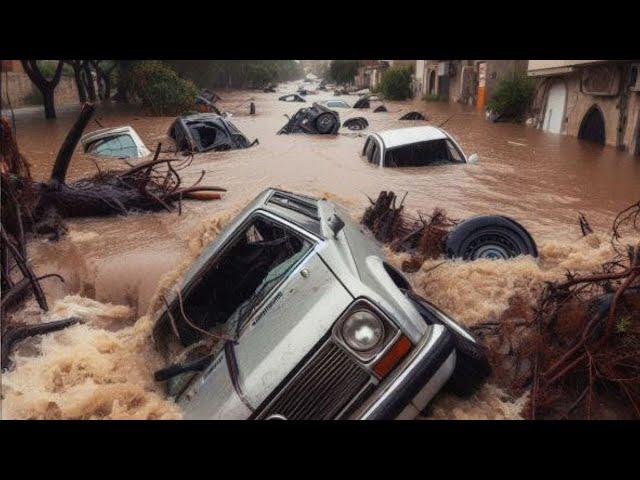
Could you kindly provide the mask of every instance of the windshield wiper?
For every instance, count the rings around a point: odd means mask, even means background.
[[[201,371],[210,363],[213,358],[214,354],[210,354],[189,362],[183,363],[174,363],[169,366],[154,372],[154,379],[157,381],[164,381],[182,373],[192,371],[196,372]]]

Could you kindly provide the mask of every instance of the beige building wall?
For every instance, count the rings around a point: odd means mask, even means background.
[[[528,73],[537,79],[537,94],[533,109],[535,124],[542,129],[550,89],[558,83],[566,88],[565,110],[560,133],[577,137],[586,114],[595,106],[602,114],[604,120],[605,144],[627,150],[632,153],[639,153],[640,105],[640,92],[634,92],[629,87],[631,62],[610,62],[598,60],[529,60]],[[610,94],[590,94],[585,92],[583,86],[583,76],[591,68],[604,68],[606,63],[619,70],[619,79],[614,84],[617,90]]]

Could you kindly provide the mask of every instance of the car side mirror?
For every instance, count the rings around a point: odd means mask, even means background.
[[[467,163],[474,164],[478,162],[479,158],[477,153],[473,153],[475,154],[470,155],[467,160]]]

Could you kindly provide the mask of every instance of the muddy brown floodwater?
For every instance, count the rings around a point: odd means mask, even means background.
[[[607,234],[615,213],[640,198],[640,159],[616,150],[542,132],[522,125],[490,123],[472,108],[441,103],[385,102],[389,112],[375,113],[371,110],[339,111],[342,121],[353,116],[366,116],[371,126],[364,132],[425,124],[396,120],[411,109],[425,112],[434,126],[448,119],[444,128],[457,139],[467,154],[478,153],[481,160],[474,165],[397,169],[376,168],[360,158],[364,137],[353,132],[332,136],[275,135],[286,119],[304,104],[279,102],[277,96],[295,91],[294,85],[281,86],[277,94],[248,91],[221,92],[223,107],[234,114],[232,120],[251,140],[257,137],[261,144],[247,150],[198,154],[183,175],[185,184],[206,172],[205,183],[228,188],[220,202],[184,202],[182,216],[172,213],[133,214],[126,217],[69,220],[70,233],[57,243],[34,239],[28,248],[38,273],[57,272],[66,278],[64,286],[52,278],[43,282],[53,310],[44,317],[32,302],[16,315],[25,323],[76,315],[88,321],[58,333],[24,342],[14,356],[14,368],[3,375],[3,418],[180,418],[180,411],[152,380],[152,371],[160,365],[149,339],[156,294],[183,270],[231,214],[266,187],[275,186],[309,194],[324,195],[342,203],[358,218],[367,204],[366,196],[375,197],[381,189],[408,192],[407,209],[428,211],[441,206],[453,218],[498,212],[515,218],[533,233],[540,250],[540,259],[521,258],[508,261],[449,262],[436,270],[429,270],[434,263],[428,260],[410,279],[418,291],[468,325],[503,314],[515,293],[534,301],[544,281],[560,278],[566,270],[590,271],[610,255]],[[17,113],[17,141],[38,179],[47,178],[59,146],[80,109],[76,107],[61,108],[58,120],[45,121],[40,110]],[[446,395],[439,396],[430,407],[429,418],[517,418],[525,398],[513,399],[490,383],[470,399],[462,400]],[[174,148],[165,134],[173,118],[152,118],[133,108],[116,105],[99,107],[96,117],[104,127],[132,125],[151,150],[161,141],[165,151]],[[96,165],[78,150],[71,163],[70,180],[96,173]],[[577,212],[585,212],[596,233],[582,238],[577,225]],[[125,167],[120,160],[97,159],[101,170]],[[257,115],[248,116],[250,98],[256,103]],[[400,264],[404,256],[386,252],[391,261]],[[329,93],[308,96],[308,101],[332,97]],[[93,122],[86,131],[100,128]],[[352,103],[357,97],[345,96]]]

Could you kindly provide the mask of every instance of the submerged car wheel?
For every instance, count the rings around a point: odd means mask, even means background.
[[[445,326],[454,338],[456,353],[456,364],[453,374],[444,388],[459,397],[468,397],[474,393],[491,373],[491,368],[486,356],[484,347],[478,343],[472,333],[448,316],[442,312],[429,302],[413,292],[405,291],[406,295],[412,302],[427,323],[431,325],[438,324]]]
[[[328,113],[323,113],[317,117],[316,122],[316,128],[320,134],[326,134],[331,132],[335,129],[336,125],[336,120],[335,116],[327,112]]]
[[[461,258],[465,260],[488,259],[492,260],[513,258],[519,255],[530,255],[537,258],[538,254],[536,245],[530,234],[517,222],[505,216],[488,215],[470,218],[456,226],[447,236],[445,240],[444,251],[451,258]]]

